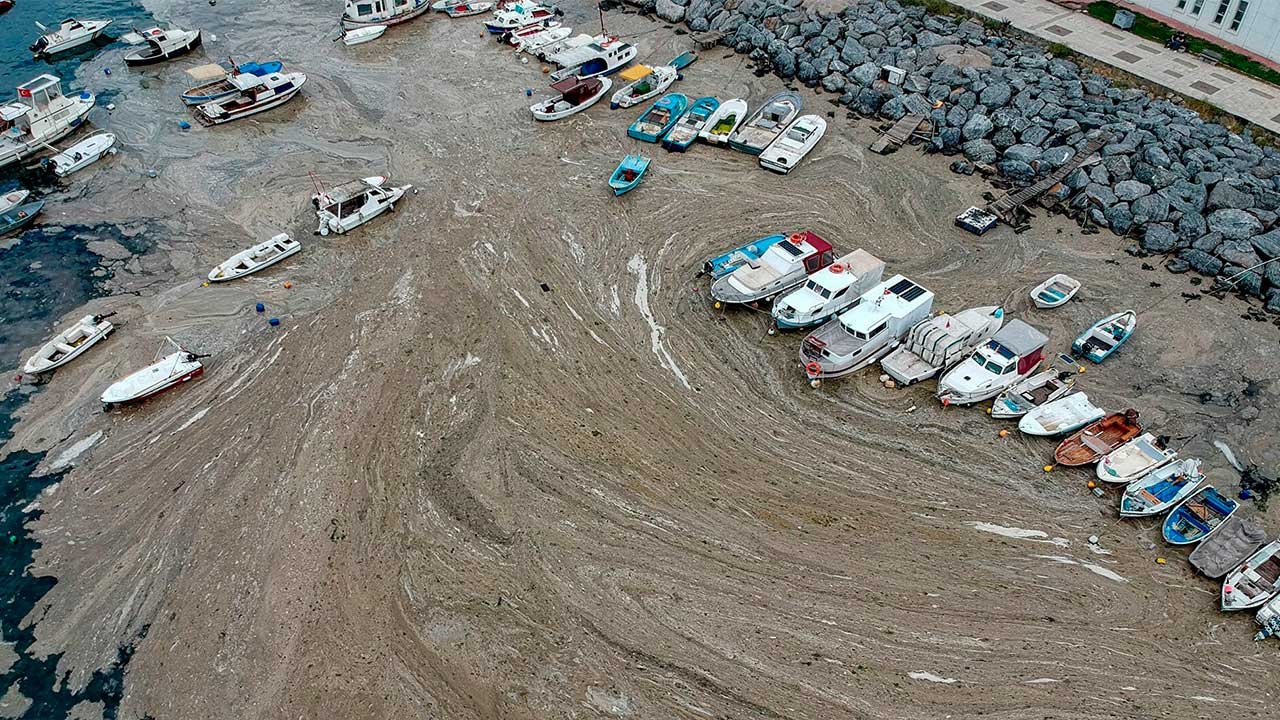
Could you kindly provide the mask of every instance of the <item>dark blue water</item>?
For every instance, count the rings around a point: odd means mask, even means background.
[[[92,19],[110,18],[116,22],[105,33],[113,38],[127,32],[134,26],[141,28],[153,24],[146,13],[139,4],[130,0],[18,0],[14,8],[0,16],[0,66],[4,75],[0,78],[0,98],[7,101],[14,96],[14,88],[41,73],[51,73],[62,77],[68,88],[73,87],[76,69],[81,61],[92,57],[108,41],[102,40],[99,46],[89,45],[56,56],[50,60],[34,61],[28,47],[43,33],[33,24],[38,21],[53,29],[65,18]]]

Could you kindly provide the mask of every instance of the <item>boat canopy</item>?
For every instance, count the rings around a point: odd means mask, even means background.
[[[811,282],[833,293],[846,288],[878,269],[883,270],[884,262],[862,249],[858,249],[849,254],[837,259],[834,264],[843,265],[843,271],[838,273],[831,270],[830,266],[810,277]]]
[[[265,84],[265,80],[263,77],[251,74],[237,74],[231,77],[230,82],[234,88],[242,91],[246,91]]]
[[[830,251],[832,247],[826,240],[814,233],[806,230],[799,233],[799,239],[794,235],[788,238],[787,242],[795,243],[800,242],[806,243],[814,249],[819,254]]]
[[[326,192],[325,197],[329,204],[343,203],[353,198],[358,197],[368,192],[373,187],[363,180],[353,180],[338,186]]]
[[[26,114],[31,109],[27,105],[16,103],[11,103],[0,106],[0,121],[11,122],[20,118]]]
[[[619,77],[627,81],[633,81],[638,80],[652,74],[653,69],[646,65],[638,64],[624,69],[619,73]]]
[[[217,80],[223,78],[228,74],[228,70],[222,66],[217,64],[205,64],[185,70],[186,74],[196,81],[208,81]]]
[[[1024,356],[1034,352],[1044,347],[1049,339],[1035,328],[1020,320],[1014,319],[1000,329],[993,337],[992,342],[1008,350],[1015,356]]]

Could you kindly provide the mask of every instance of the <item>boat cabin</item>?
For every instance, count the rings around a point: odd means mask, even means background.
[[[932,307],[933,293],[900,275],[896,275],[888,281],[874,288],[864,295],[858,305],[840,316],[840,323],[846,333],[859,341],[870,342],[902,337],[910,328],[927,317]]]
[[[770,129],[776,128],[781,125],[785,124],[788,120],[795,112],[794,106],[787,102],[781,101],[775,101],[767,105],[763,108],[759,117],[753,124],[763,128]]]
[[[816,125],[802,119],[791,125],[784,134],[784,138],[789,142],[798,146],[803,146],[808,140],[818,129]]]
[[[563,101],[573,106],[578,105],[591,98],[599,92],[600,84],[599,80],[585,79],[574,76],[555,82],[550,86],[552,90],[561,94]]]
[[[422,7],[428,0],[347,0],[344,11],[344,17],[352,21],[361,22],[375,22],[388,20],[409,13]]]
[[[1009,375],[1027,375],[1043,360],[1043,350],[1048,338],[1037,330],[1024,322],[1015,319],[1000,329],[986,345],[978,349],[971,357],[969,361],[994,376]]]
[[[554,59],[563,69],[557,72],[562,76],[573,74],[585,77],[607,74],[629,62],[635,56],[637,51],[632,45],[612,36],[597,36],[592,43],[559,53]]]
[[[778,300],[775,317],[784,321],[811,322],[857,304],[863,294],[874,284],[880,282],[885,265],[883,261],[861,249],[839,258],[829,266],[809,276],[803,285]]]
[[[770,247],[758,261],[782,274],[793,271],[797,265],[802,264],[806,274],[812,274],[832,263],[833,252],[831,246],[826,240],[808,230],[791,235],[786,239]]]
[[[56,126],[67,123],[69,117],[75,114],[75,103],[66,100],[61,89],[61,79],[46,73],[17,87],[17,101],[0,106],[0,136],[20,140],[27,135],[43,136]]]
[[[356,213],[365,205],[369,194],[378,188],[362,179],[348,182],[334,188],[313,198],[313,202],[318,212],[329,213],[339,220]]]

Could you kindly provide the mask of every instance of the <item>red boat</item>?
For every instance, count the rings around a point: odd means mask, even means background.
[[[12,9],[15,4],[15,0],[0,0],[0,13],[6,12]]]

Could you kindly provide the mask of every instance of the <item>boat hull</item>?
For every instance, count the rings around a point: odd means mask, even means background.
[[[347,29],[353,29],[381,25],[389,27],[411,21],[423,15],[431,10],[431,3],[421,0],[421,4],[401,14],[382,18],[354,19],[344,14],[341,21],[342,26]]]
[[[183,45],[164,52],[151,55],[136,53],[126,55],[123,60],[127,66],[138,67],[156,64],[187,54],[202,44],[202,32],[197,30],[195,36]]]
[[[38,375],[52,371],[64,366],[75,360],[100,341],[104,339],[114,331],[114,326],[110,323],[103,323],[103,328],[86,338],[69,353],[49,364],[40,364],[39,361],[46,351],[47,345],[41,348],[41,352],[28,360],[23,369],[24,373],[31,375]]]
[[[90,95],[87,99],[81,100],[81,104],[69,120],[67,125],[39,138],[19,143],[0,149],[0,168],[22,160],[46,149],[47,145],[58,141],[72,133],[82,125],[89,112],[94,106],[94,96]]]
[[[287,94],[274,97],[271,101],[223,115],[217,116],[211,116],[202,111],[197,111],[197,118],[204,124],[210,126],[225,124],[231,122],[274,109],[294,99],[299,93],[305,81],[297,83]]]
[[[102,397],[103,404],[109,407],[141,401],[154,396],[166,390],[201,376],[205,370],[202,364],[180,375],[172,376],[162,381],[155,383],[135,392],[116,394],[111,393],[112,388],[108,388],[107,392]]]

